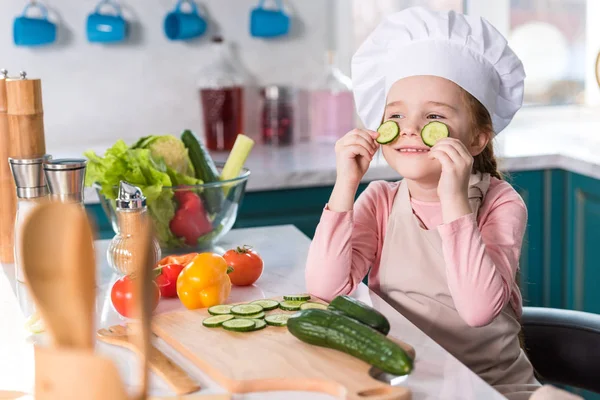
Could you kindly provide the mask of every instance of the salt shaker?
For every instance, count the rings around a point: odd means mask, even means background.
[[[132,258],[138,256],[132,253],[132,249],[136,248],[135,241],[139,239],[140,230],[144,218],[149,218],[146,203],[146,199],[139,188],[121,180],[119,187],[118,197],[116,200],[116,212],[119,232],[110,242],[107,252],[107,257],[109,265],[118,273],[124,275],[130,275],[133,271]],[[161,252],[159,244],[157,240],[153,237],[152,248],[152,254],[153,256],[152,265],[156,264],[160,258]]]
[[[77,203],[83,206],[83,197],[84,181],[87,161],[84,159],[55,159],[44,162],[43,167],[50,194],[51,201],[59,201],[65,203]]]
[[[39,158],[25,159],[9,158],[10,168],[16,185],[17,203],[17,207],[14,231],[14,241],[15,245],[14,250],[15,274],[17,281],[24,283],[25,279],[22,269],[21,263],[22,257],[22,237],[21,230],[23,223],[31,212],[39,205],[48,201],[48,190],[42,166],[42,164],[50,159],[49,154]]]

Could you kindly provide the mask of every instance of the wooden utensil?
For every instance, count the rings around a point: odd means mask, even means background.
[[[199,390],[200,386],[194,382],[188,374],[158,349],[151,344],[148,360],[150,368],[169,384],[176,394],[181,395],[188,394]],[[124,347],[139,354],[139,350],[131,340],[130,333],[132,331],[125,326],[117,325],[104,329],[100,329],[97,333],[98,339],[109,344]]]
[[[14,263],[14,225],[16,213],[16,200],[15,187],[9,166],[8,161],[10,145],[7,112],[6,77],[6,70],[0,71],[0,263]]]
[[[93,335],[95,294],[95,262],[92,232],[85,211],[78,204],[48,203],[37,207],[23,225],[23,247],[28,250],[23,252],[23,270],[32,296],[55,346],[92,350],[94,345]]]
[[[243,393],[278,390],[291,390],[314,391],[353,400],[406,400],[411,398],[411,393],[407,388],[389,385],[373,378],[369,375],[370,366],[363,361],[336,350],[310,345],[299,340],[290,334],[285,327],[271,327],[253,332],[232,332],[219,328],[207,328],[202,325],[202,320],[210,316],[206,309],[185,311],[157,315],[153,318],[152,331],[194,363],[225,389],[232,393]],[[409,353],[415,354],[410,345],[402,344]],[[266,313],[270,314],[283,311],[276,310]]]
[[[198,395],[180,396],[153,396],[149,397],[149,400],[230,400],[232,395],[226,394],[196,394]],[[9,391],[0,391],[0,400],[35,400],[32,395],[23,392]]]
[[[140,323],[134,325],[134,330],[138,333],[133,336],[138,348],[142,368],[141,371],[141,386],[138,399],[146,399],[148,386],[148,367],[151,348],[151,334],[150,327],[152,315],[153,289],[153,266],[151,262],[152,258],[152,233],[150,221],[147,213],[140,213],[136,220],[137,224],[138,239],[132,244],[132,265],[135,276],[134,283],[134,296],[137,300],[135,307],[134,317],[138,318]]]
[[[25,72],[22,71],[19,78],[9,79],[6,80],[7,103],[7,113],[10,136],[10,148],[8,156],[15,158],[31,158],[42,157],[46,152],[43,116],[42,87],[41,89],[41,79],[28,79]]]

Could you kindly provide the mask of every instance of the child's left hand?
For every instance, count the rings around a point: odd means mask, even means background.
[[[442,171],[437,190],[442,205],[445,223],[451,221],[461,216],[471,212],[468,201],[468,189],[469,181],[472,170],[473,158],[465,146],[460,140],[453,138],[445,138],[438,141],[431,149],[429,153],[429,157],[437,159],[442,165]]]

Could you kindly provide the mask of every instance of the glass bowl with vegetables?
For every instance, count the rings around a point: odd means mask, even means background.
[[[225,164],[215,163],[201,141],[191,131],[185,130],[180,139],[171,135],[143,137],[130,147],[121,139],[101,157],[92,152],[84,153],[88,160],[86,186],[92,186],[96,189],[103,209],[111,222],[114,233],[119,232],[115,207],[119,182],[123,180],[140,188],[147,200],[148,210],[153,222],[155,233],[164,255],[204,250],[213,247],[234,225],[250,173],[243,165],[254,143],[249,137],[240,134]]]

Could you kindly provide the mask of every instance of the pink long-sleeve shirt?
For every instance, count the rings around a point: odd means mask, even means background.
[[[437,229],[441,237],[449,289],[459,314],[469,326],[483,326],[489,324],[501,311],[509,301],[518,317],[522,312],[522,300],[516,277],[522,242],[527,222],[527,210],[522,198],[507,182],[492,177],[488,191],[481,205],[477,218],[472,213],[443,225],[440,203],[429,203],[411,199],[413,211],[427,229]],[[309,250],[306,269],[307,290],[312,294],[328,301],[341,294],[350,294],[369,272],[369,286],[375,290],[379,288],[379,264],[389,218],[399,182],[374,181],[370,184],[357,200],[352,211],[335,212],[325,207]]]

